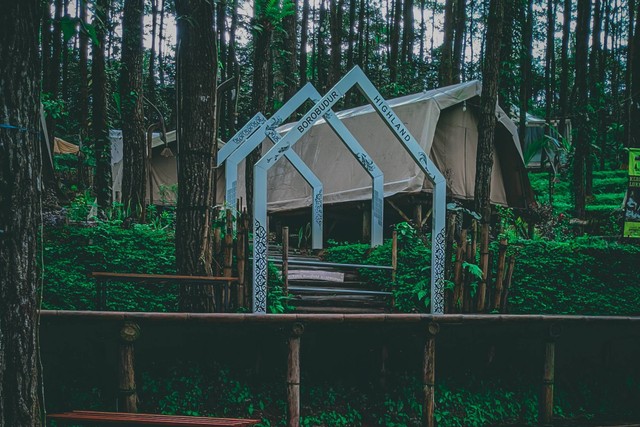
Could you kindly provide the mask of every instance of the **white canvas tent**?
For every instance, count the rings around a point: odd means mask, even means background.
[[[449,194],[458,200],[473,200],[474,193],[478,129],[477,111],[481,92],[480,81],[465,83],[397,98],[387,101],[446,178]],[[367,105],[336,113],[384,173],[385,197],[431,192],[431,185],[419,168],[409,157],[371,107]],[[324,184],[324,203],[337,204],[370,199],[370,178],[347,152],[335,134],[324,121],[319,121],[293,148]],[[524,163],[516,126],[500,108],[496,107],[497,125],[494,146],[495,151],[492,181],[491,199],[494,204],[525,208],[533,198]],[[286,161],[281,160],[269,172],[269,212],[283,212],[311,206],[311,190]],[[287,132],[294,124],[288,124],[277,129],[281,133]],[[244,188],[238,188],[238,198],[244,194]]]
[[[477,111],[481,92],[481,82],[473,81],[389,100],[392,107],[447,179],[447,187],[450,195],[460,200],[473,200],[478,131]],[[326,123],[321,119],[293,148],[324,184],[324,203],[333,204],[369,200],[371,196],[371,179],[346,149]],[[431,191],[431,184],[373,110],[372,106],[368,105],[336,113],[384,172],[385,197],[427,193]],[[494,204],[525,208],[533,198],[524,163],[516,126],[500,108],[496,107],[497,124],[491,198]],[[285,160],[281,160],[268,172],[269,212],[285,212],[311,206],[311,190],[300,176]],[[167,142],[174,156],[166,157],[160,154],[166,147],[159,135],[153,138],[152,170],[154,203],[175,203],[174,194],[164,194],[162,198],[159,190],[177,184],[175,131],[167,133]],[[114,194],[118,195],[121,189],[122,139],[120,131],[111,131]],[[237,196],[246,200],[244,181],[244,161],[239,165]],[[217,182],[217,203],[224,201],[224,174],[219,171]],[[282,134],[286,133],[294,124],[287,124],[277,130]],[[273,144],[265,143],[263,149],[264,154]]]

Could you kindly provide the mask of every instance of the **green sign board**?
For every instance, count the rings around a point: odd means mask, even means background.
[[[629,149],[629,182],[624,210],[625,210],[625,220],[623,233],[623,237],[628,238],[640,238],[640,149]]]

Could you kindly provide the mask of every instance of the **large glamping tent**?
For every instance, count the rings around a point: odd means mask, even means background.
[[[478,137],[478,114],[481,85],[478,81],[464,83],[393,99],[387,101],[447,179],[448,195],[459,200],[473,200],[474,186]],[[384,173],[385,198],[398,201],[406,196],[420,200],[420,196],[431,192],[431,184],[372,108],[368,105],[336,113]],[[345,203],[369,200],[371,193],[371,178],[341,143],[336,135],[324,121],[319,121],[293,148],[324,184],[324,204],[337,206]],[[494,163],[492,179],[491,200],[494,204],[515,207],[527,207],[532,200],[532,194],[515,125],[498,105],[496,109],[497,125],[494,146]],[[311,190],[285,160],[280,160],[269,172],[269,212],[284,212],[311,206]],[[285,134],[294,124],[290,124],[277,129]]]

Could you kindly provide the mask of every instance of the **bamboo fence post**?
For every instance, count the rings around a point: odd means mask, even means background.
[[[140,337],[141,329],[137,323],[131,322],[125,322],[119,333],[120,339],[118,357],[118,410],[122,412],[137,412],[137,394],[135,378],[135,357],[134,342]]]
[[[420,230],[422,229],[422,219],[423,215],[422,208],[422,204],[423,203],[419,202],[418,203],[414,205],[414,220],[416,224],[417,229]]]
[[[539,423],[543,425],[551,425],[553,418],[554,394],[555,364],[555,342],[560,334],[560,328],[556,325],[551,325],[548,330],[545,338],[544,349],[544,356],[543,373],[539,413]]]
[[[226,209],[224,247],[223,258],[223,275],[226,277],[232,277],[233,255],[233,222],[232,211],[229,209]],[[225,312],[229,309],[231,298],[231,292],[230,283],[228,282],[224,285],[223,300],[223,305]]]
[[[424,345],[422,378],[423,386],[423,396],[422,427],[435,427],[435,421],[434,417],[435,403],[435,338],[439,330],[439,325],[433,322],[428,324],[426,340]]]
[[[300,427],[300,345],[301,337],[304,331],[304,325],[300,323],[295,323],[292,328],[288,344],[287,384],[287,395],[288,427]]]
[[[246,253],[245,238],[244,215],[242,212],[237,219],[237,228],[236,245],[238,281],[237,288],[237,299],[236,304],[238,308],[244,307],[245,291],[245,271]]]
[[[499,244],[498,264],[497,269],[495,287],[495,291],[493,301],[493,309],[499,311],[501,308],[501,303],[503,291],[503,283],[505,268],[505,264],[507,248],[508,242],[506,238],[501,238]]]
[[[477,297],[477,312],[484,312],[486,307],[487,276],[489,265],[488,259],[489,251],[489,218],[484,218],[481,224],[480,237],[480,267],[483,273],[483,277],[478,286]]]
[[[220,261],[222,249],[221,231],[221,227],[214,221],[213,239],[214,251],[214,272],[216,276],[220,276],[221,271],[220,266]],[[214,210],[213,218],[217,221],[219,211],[217,207]]]
[[[392,308],[395,308],[395,303],[396,303],[395,299],[396,281],[397,276],[398,256],[398,237],[397,232],[395,229],[392,234],[391,264],[392,270],[391,280],[392,282],[392,297],[391,304]]]
[[[507,304],[509,291],[512,283],[512,277],[515,265],[516,258],[514,254],[509,257],[509,259],[504,286],[504,290],[501,303],[501,312],[507,313]]]
[[[462,281],[463,277],[462,272],[462,268],[463,256],[466,255],[467,235],[467,230],[462,228],[460,235],[456,252],[456,259],[454,265],[454,284],[453,303],[452,312],[461,312],[463,307],[463,285]]]
[[[282,228],[282,275],[284,291],[284,295],[288,295],[288,277],[289,259],[288,255],[289,249],[289,227],[286,226]]]
[[[365,242],[370,240],[371,236],[371,213],[370,209],[367,209],[366,205],[364,205],[362,215],[362,240]]]
[[[462,284],[463,288],[462,294],[463,296],[463,301],[464,313],[469,313],[473,312],[474,308],[474,300],[471,294],[471,284],[473,279],[473,275],[469,271],[465,272],[463,268],[464,279]],[[467,242],[465,248],[465,258],[466,262],[471,264],[475,264],[476,260],[476,247],[475,232],[472,236],[471,242]]]
[[[244,244],[244,252],[245,256],[244,269],[244,306],[249,308],[250,304],[249,297],[252,295],[253,285],[250,280],[248,282],[247,278],[250,277],[249,271],[250,263],[246,261],[248,252],[249,244],[249,217],[246,208],[244,208],[243,213]]]

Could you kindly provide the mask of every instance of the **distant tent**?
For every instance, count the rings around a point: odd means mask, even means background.
[[[176,131],[166,132],[166,142],[160,133],[154,133],[152,139],[151,175],[153,203],[172,205],[176,203],[177,195],[176,191],[177,187],[177,150]],[[122,177],[123,147],[122,130],[110,130],[110,135],[112,151],[112,174],[113,184],[112,188],[114,200],[121,201]],[[149,181],[147,177],[147,201],[149,201]],[[219,140],[218,144],[220,148],[223,144],[223,142]]]
[[[73,144],[66,141],[60,138],[55,137],[54,142],[54,154],[78,154],[80,150],[78,145]]]
[[[473,200],[474,194],[478,132],[478,113],[481,90],[480,82],[473,81],[388,100],[390,105],[447,179],[448,194],[460,200]],[[395,198],[432,192],[432,185],[370,106],[366,105],[336,113],[384,173],[385,197]],[[324,203],[333,204],[370,200],[371,196],[371,180],[353,157],[346,150],[330,127],[321,119],[293,148],[324,184]],[[524,163],[516,126],[502,109],[496,106],[497,125],[494,146],[494,164],[492,177],[491,200],[494,204],[516,207],[526,207],[534,200]],[[281,159],[269,172],[269,212],[283,212],[311,206],[311,190],[286,161]],[[288,124],[277,129],[281,134],[286,133],[295,124]],[[237,196],[244,196],[244,184],[239,182]]]
[[[548,124],[544,119],[535,116],[531,114],[527,113],[526,118],[526,125],[525,138],[522,142],[522,151],[527,168],[535,169],[543,167],[543,152],[546,161],[550,161],[551,167],[555,170],[558,165],[566,162],[566,153],[569,148],[565,145],[570,145],[571,126],[571,122],[568,118],[565,125],[569,136],[566,141],[562,139],[558,132],[559,121],[555,120]],[[512,117],[517,124],[519,113],[517,107],[512,107]]]

